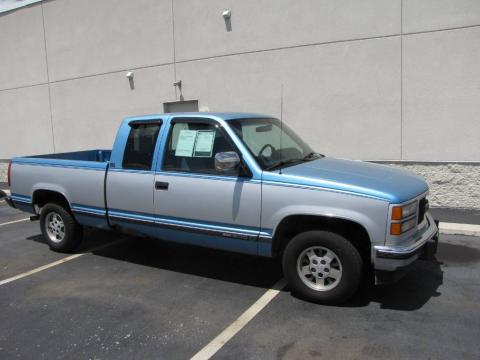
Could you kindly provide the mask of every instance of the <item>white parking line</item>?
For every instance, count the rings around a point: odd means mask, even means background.
[[[61,264],[79,257],[84,255],[87,253],[79,253],[81,254],[76,254],[72,255],[51,263],[47,264],[26,272],[17,275],[0,281],[0,286],[28,276],[39,272],[50,268]]]
[[[90,254],[94,252],[102,249],[111,245],[116,244],[129,238],[127,237],[116,240],[110,243],[99,246],[93,249],[88,252],[76,254],[71,255],[51,263],[44,265],[23,273],[14,276],[0,281],[0,286],[1,286],[14,281],[34,274],[42,271],[56,266],[75,259],[84,255]]]
[[[272,288],[268,290],[252,305],[231,324],[209,343],[191,358],[191,360],[198,360],[209,359],[217,352],[234,336],[244,327],[264,308],[275,298],[286,285],[286,280],[281,278]]]
[[[16,223],[23,222],[31,219],[29,218],[23,218],[25,219],[21,219],[8,222],[0,224],[0,227],[3,226]]]

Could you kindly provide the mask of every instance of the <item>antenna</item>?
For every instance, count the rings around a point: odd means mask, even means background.
[[[281,128],[280,137],[280,161],[283,161],[282,147],[283,129],[283,83],[282,81],[281,88],[281,93],[280,112],[280,130]],[[282,167],[280,167],[279,173],[281,176],[282,172]]]

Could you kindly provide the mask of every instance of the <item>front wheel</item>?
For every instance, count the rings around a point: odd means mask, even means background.
[[[53,203],[49,203],[42,208],[40,219],[40,224],[42,233],[47,243],[52,250],[62,252],[69,252],[75,249],[80,244],[83,233],[81,225],[78,224],[70,213],[60,205]]]
[[[283,256],[283,266],[284,274],[293,292],[301,297],[314,302],[330,304],[344,302],[358,289],[362,276],[363,260],[357,249],[345,238],[335,233],[324,231],[309,231],[295,236],[286,246]]]

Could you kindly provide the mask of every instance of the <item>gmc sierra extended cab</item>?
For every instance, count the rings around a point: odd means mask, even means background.
[[[405,271],[418,258],[435,252],[438,240],[438,225],[428,212],[428,186],[423,179],[409,172],[377,164],[331,158],[315,152],[285,124],[269,116],[237,113],[175,113],[125,118],[121,125],[112,150],[95,150],[13,158],[8,172],[11,194],[6,200],[13,207],[33,214],[32,220],[39,219],[42,233],[52,250],[72,252],[81,240],[83,227],[103,228],[171,241],[269,257],[278,257],[282,262],[284,274],[292,291],[303,298],[322,303],[338,303],[346,300],[357,290],[366,273],[375,274],[376,284],[388,281]]]

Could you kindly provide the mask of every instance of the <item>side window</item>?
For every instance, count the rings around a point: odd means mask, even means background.
[[[149,170],[151,169],[155,146],[161,124],[155,123],[150,124],[146,124],[132,125],[127,141],[124,153],[122,165],[123,169]]]
[[[214,158],[218,152],[236,151],[224,132],[214,124],[183,121],[174,123],[171,128],[162,166],[163,170],[180,171],[184,172],[216,174]]]

